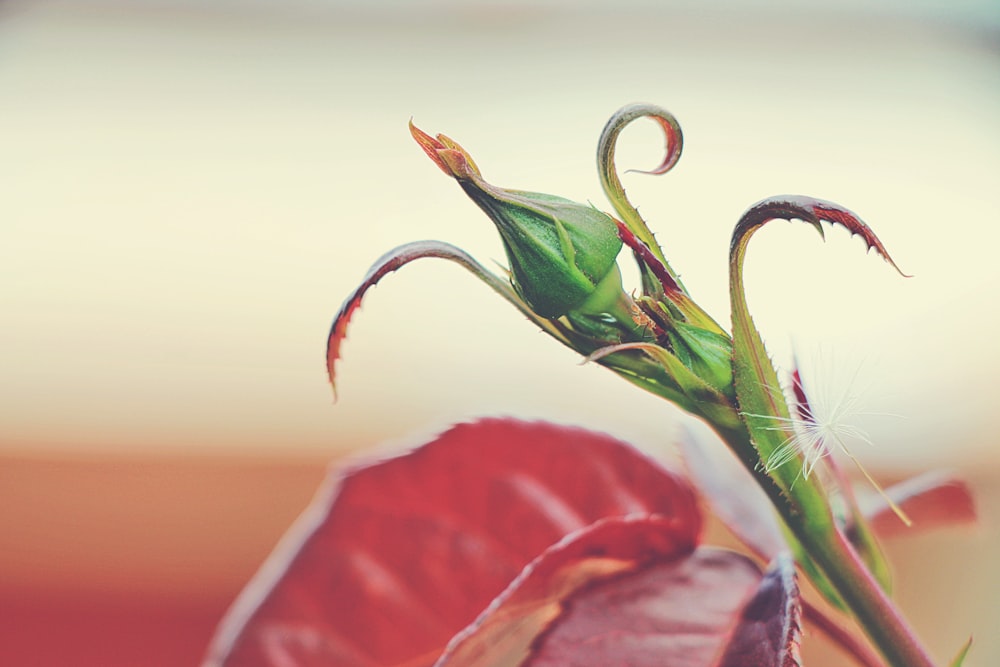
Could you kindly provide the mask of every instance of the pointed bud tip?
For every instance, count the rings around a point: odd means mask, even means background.
[[[412,117],[409,122],[409,128],[411,135],[429,157],[448,175],[452,175],[446,164],[441,159],[438,152],[446,147],[438,140],[418,128],[413,122]]]
[[[411,118],[409,125],[411,135],[424,151],[445,174],[460,180],[468,180],[481,174],[469,155],[457,142],[442,134],[433,137],[416,127]]]

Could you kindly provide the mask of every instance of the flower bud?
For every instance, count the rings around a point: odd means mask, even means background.
[[[616,259],[622,245],[614,219],[596,208],[551,195],[498,188],[483,180],[478,168],[464,149],[443,134],[433,138],[410,123],[411,133],[426,153],[445,173],[455,178],[466,193],[492,220],[500,233],[510,265],[512,285],[536,314],[548,318],[556,318],[581,308],[594,313],[617,302],[622,291]]]

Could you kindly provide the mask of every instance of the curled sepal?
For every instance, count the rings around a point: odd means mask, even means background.
[[[648,118],[656,122],[663,130],[666,141],[665,156],[660,165],[651,170],[639,172],[656,175],[664,174],[672,169],[681,156],[683,141],[681,129],[676,119],[669,111],[651,104],[633,104],[624,107],[615,112],[604,127],[599,140],[597,155],[598,169],[603,190],[618,214],[629,228],[653,253],[669,274],[673,282],[677,283],[677,276],[670,268],[650,229],[627,197],[615,164],[615,154],[618,138],[624,128],[639,118]],[[644,282],[647,277],[644,270]]]
[[[733,361],[734,381],[738,404],[763,465],[786,491],[791,491],[794,484],[797,500],[811,506],[814,502],[825,505],[815,478],[805,478],[802,456],[795,456],[779,467],[769,463],[772,457],[787,452],[786,443],[794,441],[789,410],[775,371],[748,310],[742,272],[748,242],[755,231],[772,219],[802,220],[812,225],[822,234],[821,220],[839,225],[862,237],[868,248],[873,249],[895,268],[899,270],[878,238],[855,214],[831,202],[800,196],[779,196],[758,202],[743,214],[734,231],[730,251],[730,288],[734,348]]]
[[[801,608],[794,561],[787,552],[780,555],[773,561],[764,575],[754,594],[746,604],[729,639],[723,654],[715,667],[799,667],[801,663],[799,652],[801,636]]]
[[[638,264],[643,268],[644,290],[647,294],[652,293],[659,297],[667,297],[671,299],[684,295],[684,292],[677,280],[660,257],[663,253],[656,254],[650,246],[640,240],[632,228],[624,222],[618,220],[617,224],[619,237],[632,250]],[[646,281],[654,278],[659,283],[654,287],[646,285]]]
[[[536,315],[515,292],[508,281],[490,272],[464,251],[452,245],[437,241],[419,241],[401,245],[386,253],[375,262],[358,286],[345,300],[333,320],[327,343],[327,366],[328,376],[336,397],[335,371],[336,363],[340,356],[340,347],[346,336],[347,328],[354,313],[360,306],[366,292],[388,274],[417,259],[431,257],[449,260],[462,266],[488,285],[544,330],[565,344],[569,345],[557,326],[547,320]]]
[[[908,276],[900,270],[882,243],[867,224],[851,211],[832,202],[799,195],[782,195],[764,199],[750,207],[743,215],[734,230],[731,246],[731,261],[737,250],[737,246],[742,246],[744,251],[750,236],[768,221],[775,219],[793,220],[798,219],[809,223],[823,236],[822,221],[841,226],[848,230],[851,234],[861,237],[869,251],[874,250],[903,276]]]

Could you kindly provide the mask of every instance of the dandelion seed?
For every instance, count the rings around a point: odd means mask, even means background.
[[[856,366],[846,383],[833,382],[816,386],[817,392],[807,391],[796,361],[793,360],[792,385],[789,391],[794,415],[789,418],[761,415],[746,415],[768,419],[775,424],[768,429],[783,431],[790,435],[763,463],[764,472],[770,473],[799,456],[803,458],[802,475],[807,480],[820,462],[830,456],[834,447],[843,452],[855,465],[864,477],[886,501],[897,516],[907,525],[911,525],[911,520],[886,494],[881,486],[864,467],[848,446],[851,441],[874,445],[871,436],[854,421],[861,416],[875,414],[862,409],[862,394],[854,390],[862,367]],[[839,393],[833,390],[837,384],[841,385]],[[832,378],[837,374],[831,372],[825,376]]]

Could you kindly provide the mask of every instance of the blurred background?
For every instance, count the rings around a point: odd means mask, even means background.
[[[0,663],[23,665],[195,665],[219,616],[314,491],[330,461],[411,444],[449,423],[487,413],[534,417],[600,428],[666,457],[682,414],[548,340],[464,271],[443,261],[410,265],[370,292],[345,345],[335,406],[322,361],[330,319],[373,260],[392,246],[426,237],[451,241],[488,263],[504,256],[489,222],[412,142],[406,121],[460,140],[493,184],[553,193],[605,207],[593,160],[599,130],[615,108],[637,100],[661,104],[677,115],[685,134],[685,156],[665,178],[629,174],[625,184],[696,300],[728,323],[727,256],[730,231],[744,209],[766,195],[798,193],[834,200],[856,211],[875,229],[910,279],[902,278],[844,231],[831,231],[825,244],[807,226],[774,223],[754,238],[746,270],[751,309],[776,360],[787,368],[793,352],[824,392],[859,394],[866,414],[856,416],[876,444],[854,450],[870,470],[887,481],[932,467],[956,468],[980,493],[983,527],[904,539],[892,545],[901,604],[942,663],[974,632],[971,666],[1000,664],[996,517],[1000,507],[1000,451],[995,443],[1000,215],[1000,10],[994,0],[793,2],[789,0],[589,1],[214,0],[23,2],[0,3],[0,567]],[[622,137],[619,165],[647,169],[658,162],[663,141],[653,123],[637,123]]]

